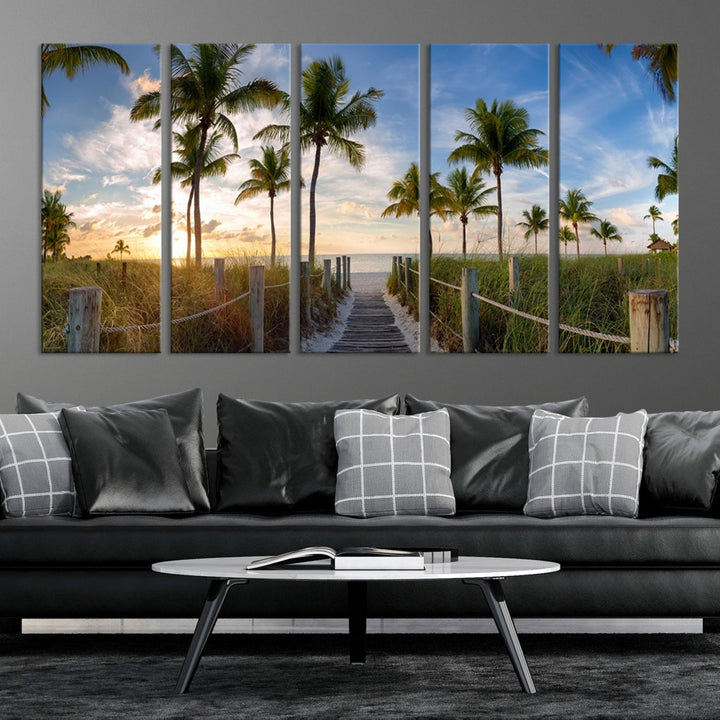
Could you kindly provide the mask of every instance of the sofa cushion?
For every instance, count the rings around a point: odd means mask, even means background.
[[[194,510],[179,461],[174,432],[166,409],[146,410],[124,408],[120,409],[106,409],[91,413],[78,409],[63,409],[60,413],[60,424],[71,454],[75,484],[83,513],[88,515],[109,514],[161,514],[190,513]]]
[[[55,413],[34,414],[0,415],[0,494],[2,515],[9,517],[23,517],[57,515],[70,515],[74,513],[76,497],[71,468],[70,454]]]
[[[151,410],[164,408],[167,412],[176,438],[179,455],[179,459],[194,506],[197,511],[208,511],[210,507],[202,427],[202,393],[199,388],[143,400],[108,406],[112,409],[140,409]],[[67,408],[78,407],[79,404],[48,402],[23,393],[17,393],[17,412],[22,413],[52,412]],[[87,412],[97,412],[103,409],[98,407],[86,407]]]
[[[571,416],[584,416],[587,412],[587,402],[585,398],[527,406],[505,406],[457,405],[419,399],[408,394],[405,399],[408,415],[446,407],[449,413],[451,433],[451,476],[458,513],[513,510],[521,512],[527,499],[528,475],[528,434],[532,413],[538,408]]]
[[[639,490],[643,461],[643,444],[648,414],[643,410],[631,414],[621,413],[613,417],[599,418],[573,418],[537,409],[532,416],[529,438],[529,477],[528,498],[524,510],[526,514],[544,518],[566,515],[616,515],[637,518],[639,503]]]
[[[218,440],[218,478],[216,511],[225,512],[293,513],[298,512],[333,512],[338,458],[334,438],[333,424],[335,411],[344,408],[364,408],[395,415],[399,408],[399,395],[377,400],[284,403],[280,402],[236,399],[220,394],[217,405],[219,433]]]
[[[644,460],[640,505],[642,513],[689,512],[710,512],[717,496],[718,477],[720,473],[720,412],[685,411],[649,414],[645,439]]]
[[[335,509],[338,514],[360,517],[372,517],[386,515],[453,515],[456,509],[450,476],[449,416],[446,409],[410,416],[390,416],[370,410],[349,410],[336,410],[334,424],[335,440],[339,459],[338,464]]]

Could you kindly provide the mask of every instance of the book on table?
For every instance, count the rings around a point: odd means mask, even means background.
[[[425,566],[425,560],[422,552],[409,550],[398,550],[370,547],[349,547],[338,549],[322,546],[312,546],[253,561],[247,566],[247,570],[272,569],[286,565],[329,559],[334,570],[423,570]]]

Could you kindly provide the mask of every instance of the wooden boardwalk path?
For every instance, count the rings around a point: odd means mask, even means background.
[[[369,289],[356,290],[353,306],[347,320],[343,334],[327,352],[334,353],[412,353],[401,331],[395,323],[393,313],[383,299],[383,289]]]

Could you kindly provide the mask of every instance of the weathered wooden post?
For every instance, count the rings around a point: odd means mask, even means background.
[[[339,290],[342,288],[342,279],[341,260],[341,256],[336,256],[336,276],[335,274],[336,289]]]
[[[327,297],[331,297],[332,289],[332,284],[331,269],[332,261],[329,259],[324,259],[323,264],[323,277],[324,291]]]
[[[519,258],[515,256],[510,256],[508,260],[509,288],[509,305],[514,308],[519,304],[520,290],[520,277]]]
[[[351,273],[351,256],[347,256],[347,280],[346,284],[348,289],[352,290]]]
[[[250,296],[249,300],[251,327],[251,352],[256,353],[262,353],[264,350],[264,297],[265,269],[264,265],[254,265],[249,267],[249,282]]]
[[[630,352],[635,353],[669,353],[669,300],[667,290],[633,290],[628,292],[629,304],[630,334]]]
[[[100,325],[102,290],[99,286],[71,288],[69,294],[68,319],[68,353],[99,353]]]
[[[622,276],[624,273],[624,265],[623,258],[618,256],[617,261],[618,274]]]
[[[405,257],[405,280],[407,297],[409,302],[410,295],[411,291],[411,283],[412,273],[411,275],[412,257]]]
[[[463,352],[468,353],[475,352],[479,345],[480,336],[479,323],[479,302],[471,293],[478,293],[478,273],[477,268],[463,267],[461,283],[461,310],[462,324]]]
[[[301,284],[302,306],[302,321],[305,326],[309,327],[311,323],[311,298],[310,275],[310,263],[307,261],[301,261]]]
[[[214,293],[215,301],[219,303],[225,300],[225,258],[214,258]]]
[[[343,255],[342,258],[342,288],[345,289],[347,288],[348,279],[347,272],[347,256]]]
[[[645,270],[648,274],[651,270],[651,260],[648,258],[646,258],[645,263]]]

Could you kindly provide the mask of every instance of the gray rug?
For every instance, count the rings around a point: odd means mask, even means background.
[[[493,635],[369,636],[367,663],[363,666],[348,665],[345,636],[212,636],[188,696],[174,696],[173,687],[190,638],[186,636],[0,636],[0,716],[5,720],[37,718],[151,719],[158,718],[492,718],[554,719],[643,718],[720,718],[720,635],[526,635],[520,637],[539,693],[533,696],[523,694],[499,638]]]

